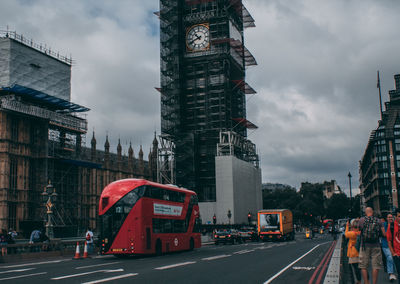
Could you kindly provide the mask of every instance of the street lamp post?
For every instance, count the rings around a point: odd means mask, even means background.
[[[351,214],[352,206],[352,193],[351,178],[352,176],[350,172],[348,174],[349,181],[350,193],[350,212]]]
[[[42,194],[42,199],[43,203],[45,203],[47,211],[46,210],[47,218],[46,230],[46,234],[50,239],[54,238],[54,226],[52,220],[54,219],[52,218],[53,212],[53,207],[57,200],[57,194],[53,185],[52,185],[50,179],[48,183],[48,184],[44,189],[43,193]]]

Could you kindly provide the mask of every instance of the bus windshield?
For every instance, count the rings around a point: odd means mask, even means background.
[[[280,228],[280,215],[278,214],[261,214],[260,217],[260,230],[261,232],[265,232],[279,230]]]

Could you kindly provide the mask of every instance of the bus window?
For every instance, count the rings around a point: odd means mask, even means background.
[[[146,188],[146,192],[144,194],[145,197],[162,200],[177,202],[183,203],[185,198],[185,193],[168,190],[151,186],[147,186]]]

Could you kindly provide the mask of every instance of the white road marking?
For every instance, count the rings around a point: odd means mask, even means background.
[[[15,279],[20,278],[29,277],[39,275],[45,274],[48,272],[41,272],[39,273],[29,274],[16,276],[4,278],[0,278],[0,281]]]
[[[304,257],[310,253],[322,244],[318,244],[310,250],[294,261],[285,267],[280,271],[266,281],[265,280],[264,284],[268,284],[272,282],[273,280],[279,276],[289,268]]]
[[[271,247],[271,246],[264,246],[260,247],[255,248],[261,250],[272,248]]]
[[[96,280],[88,282],[84,282],[83,284],[92,284],[105,282],[119,279],[124,278],[130,277],[138,275],[138,273],[127,273],[129,274],[125,274],[118,276],[107,278]]]
[[[196,263],[195,261],[188,261],[190,262],[186,262],[174,264],[160,267],[155,268],[153,269],[160,270],[168,269],[176,267],[183,266]]]
[[[248,250],[250,251],[245,251],[238,253],[239,255],[249,253],[255,250]]]
[[[255,251],[254,249],[250,250],[245,250],[234,252],[234,254],[243,254]]]
[[[203,260],[213,260],[223,258],[229,257],[232,255],[218,255],[216,256],[204,258],[201,259]]]
[[[296,266],[292,267],[292,269],[297,270],[305,270],[309,271],[315,269],[315,267],[309,267],[311,266],[307,267],[301,267]]]
[[[93,257],[95,259],[102,259],[106,258],[107,260],[107,258],[114,259],[116,258],[112,255],[101,255]]]
[[[30,263],[20,264],[16,265],[2,266],[0,268],[10,268],[23,267],[28,266],[39,265],[44,264],[57,263],[65,261],[70,261],[69,259],[65,259],[65,260],[46,261],[42,262]]]
[[[112,263],[106,263],[93,265],[83,266],[77,267],[74,269],[81,269],[95,267],[110,265],[117,264],[121,262],[110,262]]]
[[[22,272],[35,269],[37,268],[27,268],[25,269],[21,269],[11,270],[5,271],[1,271],[0,274],[9,273],[18,272]]]
[[[63,279],[76,277],[86,275],[102,272],[108,273],[109,272],[120,272],[125,271],[122,269],[117,269],[113,270],[99,270],[87,272],[75,274],[68,275],[57,277],[51,278],[51,280],[59,280]]]

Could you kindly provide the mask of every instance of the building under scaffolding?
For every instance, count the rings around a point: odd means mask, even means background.
[[[246,67],[258,64],[244,44],[244,28],[255,26],[254,20],[240,0],[160,0],[160,11],[156,13],[160,20],[160,54],[161,88],[158,89],[161,95],[161,128],[163,137],[170,139],[174,149],[175,178],[177,184],[196,191],[201,202],[215,202],[217,198],[216,165],[217,145],[225,135],[220,133],[231,133],[227,137],[235,137],[247,143],[235,144],[234,156],[240,159],[246,157],[258,169],[258,158],[254,144],[247,140],[247,128],[258,128],[246,118],[246,96],[257,93],[246,81]]]
[[[89,227],[96,229],[98,200],[102,190],[108,183],[121,178],[134,177],[156,180],[157,158],[157,141],[153,142],[153,149],[149,155],[149,161],[144,161],[142,148],[139,152],[139,158],[135,159],[132,147],[128,148],[128,157],[122,155],[122,147],[118,142],[117,154],[110,153],[110,145],[107,137],[103,152],[96,149],[96,141],[93,133],[90,149],[84,146],[85,136],[87,132],[87,122],[85,114],[90,109],[71,102],[70,89],[72,60],[33,42],[15,33],[6,31],[0,34],[0,189],[0,228],[14,228],[28,235],[32,229],[43,226],[45,215],[45,207],[40,199],[42,191],[49,181],[53,184],[58,195],[54,214],[55,232],[56,236],[75,235]]]

